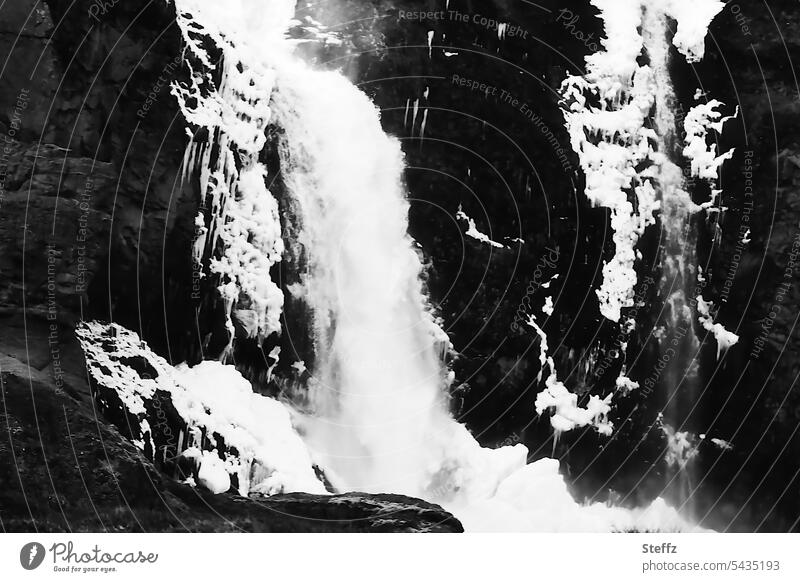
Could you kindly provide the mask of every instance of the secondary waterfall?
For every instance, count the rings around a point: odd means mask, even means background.
[[[661,321],[666,335],[660,345],[661,358],[667,362],[662,381],[666,389],[663,417],[668,444],[665,491],[672,501],[691,512],[690,493],[694,464],[690,462],[695,452],[692,448],[679,451],[680,445],[689,434],[682,428],[697,396],[699,344],[693,325],[694,320],[696,268],[695,235],[691,219],[698,209],[685,189],[684,174],[675,162],[680,151],[676,138],[676,118],[677,102],[668,68],[671,43],[668,37],[668,25],[665,13],[660,8],[644,6],[642,31],[644,46],[653,75],[656,141],[654,157],[658,164],[656,188],[660,202],[661,246],[661,263],[662,269],[660,292],[666,303]]]
[[[698,384],[698,360],[700,343],[694,331],[695,315],[716,340],[720,352],[739,339],[711,319],[710,304],[702,299],[702,275],[698,272],[692,218],[699,211],[716,212],[718,192],[715,188],[719,167],[733,152],[716,155],[715,146],[706,142],[709,127],[720,132],[725,119],[715,110],[720,103],[713,101],[694,105],[682,121],[683,135],[678,139],[677,101],[669,71],[669,58],[672,45],[691,63],[702,59],[707,26],[724,5],[716,0],[703,0],[693,3],[670,0],[591,0],[601,13],[606,33],[602,51],[587,57],[587,74],[568,78],[562,89],[566,124],[586,177],[586,195],[593,204],[609,208],[616,249],[613,259],[604,264],[603,282],[597,293],[602,315],[619,324],[625,335],[638,327],[633,308],[637,282],[636,245],[657,214],[661,226],[660,263],[661,271],[660,294],[664,301],[653,335],[657,338],[660,352],[656,379],[647,378],[649,391],[654,383],[666,391],[659,421],[667,442],[664,457],[669,468],[663,491],[679,506],[691,513],[692,459],[697,452],[698,439],[685,428],[695,406]],[[687,184],[679,164],[681,154],[690,161],[690,176],[711,182],[713,198],[704,204],[695,204],[686,189]],[[625,359],[616,386],[622,398],[640,386],[626,377]],[[627,344],[621,350],[624,359]]]

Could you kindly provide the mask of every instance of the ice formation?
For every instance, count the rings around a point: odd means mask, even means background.
[[[586,58],[587,74],[582,77],[568,77],[562,86],[564,115],[571,142],[586,177],[585,193],[591,204],[610,209],[613,238],[616,249],[614,257],[604,265],[602,286],[597,291],[601,313],[608,319],[618,322],[623,308],[632,306],[637,277],[634,269],[636,244],[647,226],[655,222],[653,213],[659,208],[651,180],[638,171],[653,155],[652,143],[656,138],[655,133],[645,124],[654,102],[651,67],[638,65],[637,59],[642,51],[643,39],[637,28],[641,22],[641,2],[593,0],[593,4],[600,8],[606,35],[602,42],[605,49]],[[599,107],[590,103],[594,98],[599,99]]]
[[[622,373],[621,375],[617,377],[615,384],[618,391],[620,391],[624,396],[639,388],[640,386],[638,382],[632,380]]]
[[[301,491],[325,494],[325,487],[316,476],[308,450],[294,428],[287,408],[280,402],[254,393],[249,382],[232,366],[213,361],[206,361],[193,368],[181,366],[176,369],[155,353],[134,333],[118,325],[88,322],[81,325],[77,333],[86,357],[89,372],[97,384],[117,395],[127,412],[127,423],[140,424],[130,428],[141,437],[134,442],[143,450],[155,451],[152,427],[166,422],[157,399],[157,392],[167,393],[184,426],[177,448],[200,449],[200,479],[207,482],[211,490],[220,489],[225,479],[221,473],[226,472],[229,486],[231,477],[236,476],[240,493],[259,492],[269,493]],[[106,391],[98,394],[101,406],[108,406]]]
[[[467,223],[468,227],[465,235],[482,243],[498,248],[506,248],[504,245],[493,240],[487,235],[477,229],[475,221],[465,213],[460,204],[456,214],[456,218]]]
[[[552,316],[554,311],[554,307],[553,300],[551,296],[547,296],[545,299],[545,303],[542,308],[542,312],[548,316]]]
[[[713,182],[717,180],[720,166],[733,156],[734,150],[729,150],[718,156],[716,154],[716,146],[707,144],[708,131],[710,127],[720,134],[725,122],[735,117],[736,115],[723,117],[718,108],[723,104],[716,99],[693,106],[687,114],[684,122],[685,136],[685,146],[682,153],[690,160],[691,172],[692,176]]]
[[[702,296],[697,296],[697,308],[699,320],[704,329],[712,333],[716,340],[718,345],[717,358],[738,342],[739,336],[735,333],[728,331],[721,323],[714,323],[711,313],[713,309],[713,303],[705,301]]]
[[[707,34],[708,28],[715,17],[724,7],[725,3],[719,0],[650,0],[647,4],[661,4],[665,14],[676,20],[677,24],[677,29],[673,39],[673,44],[681,52],[688,62],[697,62],[703,58],[705,50],[705,38]]]
[[[266,51],[270,42],[282,42],[285,25],[293,12],[292,2],[269,2],[266,9],[241,0],[223,3],[212,3],[201,0],[176,0],[177,20],[192,59],[185,60],[190,69],[190,82],[186,85],[175,83],[171,89],[187,121],[197,128],[187,149],[184,166],[187,175],[195,171],[199,174],[202,210],[197,219],[198,235],[195,247],[195,260],[199,265],[205,262],[208,273],[216,278],[220,295],[225,304],[231,341],[234,333],[234,319],[249,336],[263,339],[270,334],[279,333],[283,296],[280,288],[270,279],[270,268],[282,258],[283,244],[277,203],[266,187],[267,169],[258,157],[266,142],[265,131],[271,115],[268,105],[274,82],[274,72],[266,66],[257,52],[246,50],[250,45],[238,40],[249,35],[264,35],[258,40]],[[203,45],[203,37],[209,38],[224,51],[222,62],[215,66]],[[209,16],[201,22],[192,16],[201,12]],[[236,40],[230,33],[236,29]]]
[[[733,445],[729,442],[725,440],[717,438],[713,438],[709,440],[713,443],[712,444],[721,450],[726,451],[733,449]]]
[[[568,77],[562,86],[564,116],[571,141],[586,177],[585,193],[591,204],[610,209],[615,255],[603,267],[603,283],[597,291],[601,313],[611,320],[619,323],[622,309],[632,306],[637,277],[634,267],[636,260],[635,248],[646,227],[655,222],[654,214],[662,205],[656,194],[659,183],[672,179],[663,172],[674,174],[674,168],[659,142],[659,134],[647,122],[659,91],[665,91],[669,82],[666,76],[666,48],[658,38],[646,45],[643,35],[656,21],[662,23],[668,15],[679,23],[672,42],[690,63],[702,58],[708,25],[725,4],[716,0],[689,2],[682,0],[591,0],[598,9],[604,24],[605,38],[601,40],[604,50],[586,57],[586,75]],[[700,157],[699,142],[705,147],[704,132],[691,142],[690,152]],[[640,65],[637,60],[645,49],[650,53],[651,65]],[[723,159],[711,161],[718,166],[730,154],[724,154]],[[667,109],[658,107],[660,116]],[[697,109],[696,118],[704,111]]]
[[[546,334],[536,322],[535,317],[531,315],[527,323],[535,330],[540,339],[539,356],[541,369],[540,377],[546,367],[550,371],[545,381],[545,389],[537,395],[535,406],[538,414],[543,414],[547,409],[553,411],[550,421],[551,425],[556,432],[567,432],[577,427],[592,426],[602,434],[609,435],[613,432],[613,424],[608,420],[607,416],[611,409],[612,394],[603,399],[595,395],[590,396],[587,406],[583,408],[578,405],[578,396],[570,392],[566,386],[558,379],[553,359],[549,352]]]

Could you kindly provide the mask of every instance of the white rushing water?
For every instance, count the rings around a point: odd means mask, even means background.
[[[398,142],[382,132],[377,110],[370,100],[339,73],[310,70],[304,63],[290,59],[277,64],[277,88],[272,104],[275,123],[282,129],[281,162],[283,178],[299,215],[300,237],[291,243],[302,247],[307,261],[301,285],[292,291],[308,305],[313,321],[315,356],[309,390],[315,416],[306,419],[307,438],[334,483],[346,488],[371,491],[390,490],[419,494],[420,485],[431,479],[430,470],[437,464],[435,447],[429,447],[448,418],[441,388],[446,380],[438,355],[447,339],[429,314],[421,283],[422,263],[407,232],[408,206],[401,183],[403,156]]]
[[[236,195],[219,199],[224,232],[240,234],[223,239],[223,258],[236,248],[258,265],[274,264],[273,249],[241,248],[250,231],[239,224],[250,217],[224,211],[227,204],[247,202],[256,209],[264,204],[274,211],[273,200],[265,185],[266,171],[253,152],[251,137],[263,132],[266,119],[280,128],[281,173],[300,234],[284,243],[302,250],[304,261],[299,283],[288,290],[308,307],[314,347],[308,382],[310,412],[299,415],[298,426],[312,455],[337,489],[405,493],[437,502],[454,512],[469,530],[590,531],[636,528],[688,528],[661,500],[646,509],[632,511],[600,505],[582,506],[572,499],[553,459],[527,464],[527,450],[522,444],[493,450],[482,448],[466,429],[449,415],[444,395],[450,378],[441,356],[449,342],[432,315],[423,290],[421,260],[408,233],[408,203],[402,181],[404,160],[399,142],[383,132],[377,107],[340,73],[314,70],[292,54],[292,43],[282,38],[294,8],[289,0],[241,0],[220,6],[198,0],[176,0],[187,41],[208,33],[223,50],[222,85],[236,88],[232,91],[214,90],[195,107],[187,97],[182,102],[188,118],[198,125],[216,128],[216,136],[232,152],[244,149],[247,173],[196,154],[193,143],[186,158],[199,164],[201,175],[210,165]],[[257,301],[260,290],[274,297],[271,280],[249,286],[247,306],[266,305],[274,322],[276,299]],[[226,263],[227,286],[252,280],[246,261]],[[263,226],[273,233],[282,229],[275,212],[262,213]],[[199,91],[204,82],[202,76],[181,94],[185,97]],[[244,290],[225,288],[223,296],[240,298]],[[198,42],[191,47],[201,58],[206,55]]]

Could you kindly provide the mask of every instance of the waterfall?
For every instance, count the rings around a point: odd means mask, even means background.
[[[382,132],[378,111],[368,98],[339,73],[312,70],[300,61],[291,59],[277,65],[277,87],[272,104],[275,122],[281,129],[281,173],[300,225],[298,239],[290,243],[301,248],[305,261],[301,283],[292,293],[306,304],[313,320],[314,360],[310,367],[309,395],[314,414],[304,421],[308,441],[332,480],[344,488],[371,491],[391,490],[419,494],[431,477],[428,473],[437,451],[427,447],[448,421],[443,391],[446,378],[439,354],[448,340],[433,319],[422,289],[422,262],[407,231],[408,204],[401,180],[404,160],[399,142]]]
[[[446,390],[452,379],[442,356],[450,342],[436,321],[424,292],[422,259],[408,232],[408,203],[402,179],[404,161],[399,142],[383,132],[377,107],[340,73],[315,70],[293,53],[293,44],[282,37],[293,10],[289,0],[240,0],[221,7],[199,0],[178,0],[186,44],[208,68],[214,69],[199,37],[209,36],[223,52],[224,74],[232,92],[209,88],[206,75],[195,72],[191,86],[175,88],[188,120],[212,129],[238,163],[220,166],[215,160],[197,154],[197,144],[191,144],[186,157],[200,165],[191,169],[206,177],[210,166],[238,195],[217,198],[229,236],[221,238],[222,256],[243,246],[256,264],[273,263],[274,245],[261,249],[250,246],[253,225],[243,212],[224,212],[225,206],[245,200],[274,209],[262,155],[264,123],[268,119],[277,137],[285,202],[281,224],[268,212],[269,232],[280,232],[298,279],[285,290],[302,306],[312,346],[306,362],[294,362],[306,384],[307,402],[297,403],[296,425],[314,459],[337,490],[405,493],[440,503],[460,518],[468,530],[533,531],[607,531],[617,529],[691,528],[659,499],[650,507],[634,511],[600,505],[582,506],[570,496],[556,460],[544,459],[527,465],[528,450],[521,444],[486,450],[447,410]],[[246,265],[236,264],[227,274],[229,288],[249,280]],[[597,401],[594,411],[583,411],[587,423],[607,409]],[[259,289],[275,285],[271,280],[261,280]],[[240,164],[250,169],[244,181]],[[248,291],[237,287],[229,296]]]
[[[210,38],[223,51],[218,83],[207,73],[194,70],[190,85],[173,87],[188,121],[209,129],[214,141],[211,145],[193,140],[187,150],[188,170],[198,172],[205,195],[211,198],[211,223],[202,215],[197,218],[204,238],[214,229],[223,230],[211,268],[225,277],[219,293],[233,299],[231,313],[236,320],[238,300],[261,288],[275,294],[268,267],[276,262],[275,245],[259,248],[251,244],[261,232],[280,233],[290,255],[303,255],[299,283],[289,287],[292,298],[305,304],[313,350],[307,369],[308,410],[296,419],[313,455],[337,489],[398,492],[440,500],[489,497],[503,479],[525,464],[527,450],[521,444],[496,451],[482,449],[465,427],[454,421],[447,410],[446,387],[452,379],[441,358],[450,341],[435,321],[422,288],[422,261],[408,232],[408,203],[402,181],[404,161],[399,142],[383,133],[378,110],[370,100],[340,73],[314,70],[293,53],[294,44],[283,37],[293,14],[292,0],[242,0],[223,7],[197,0],[176,0],[185,43],[205,67],[215,70],[202,38]],[[280,224],[261,155],[267,122],[278,128],[282,178],[291,211]],[[260,225],[254,216],[236,210],[246,205],[269,208]],[[262,301],[260,316],[275,322],[277,301]],[[223,261],[230,255],[247,257],[250,261]],[[306,363],[297,362],[297,368],[305,373]]]
[[[668,68],[670,45],[666,16],[663,11],[653,7],[644,7],[642,32],[644,45],[653,74],[655,143],[653,156],[658,165],[656,187],[661,209],[660,220],[662,235],[660,294],[666,301],[665,327],[667,335],[660,344],[660,357],[667,360],[663,378],[666,405],[662,413],[665,434],[668,442],[666,491],[675,503],[692,513],[689,503],[694,464],[689,462],[694,453],[688,432],[672,429],[682,426],[697,397],[698,381],[698,361],[700,344],[693,328],[695,297],[693,293],[696,279],[696,238],[692,226],[692,217],[698,209],[685,189],[683,172],[674,161],[678,152],[676,140],[676,98]],[[680,453],[678,443],[686,445]]]

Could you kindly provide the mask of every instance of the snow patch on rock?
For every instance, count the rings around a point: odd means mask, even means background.
[[[470,217],[463,212],[461,205],[460,204],[456,216],[457,219],[468,223],[468,229],[464,234],[482,243],[498,248],[506,248],[504,245],[493,240],[487,235],[479,231],[476,226],[475,220]]]
[[[117,394],[129,414],[126,420],[137,419],[140,425],[133,433],[142,435],[135,443],[140,449],[154,451],[153,430],[181,432],[182,446],[188,450],[195,446],[202,451],[201,466],[211,463],[205,473],[211,490],[222,488],[221,466],[230,477],[236,476],[239,493],[246,496],[250,491],[265,493],[294,492],[325,493],[326,489],[315,473],[309,451],[293,427],[289,410],[276,400],[254,393],[250,384],[234,367],[209,360],[191,368],[183,364],[175,368],[155,353],[133,332],[119,325],[84,321],[76,332],[85,354],[88,371],[96,384]],[[147,405],[155,399],[157,390],[167,394],[183,426],[167,426],[167,417],[159,413],[161,404],[149,412]],[[220,461],[210,461],[209,453]],[[101,408],[107,404],[100,400]]]
[[[704,329],[712,333],[717,341],[718,348],[717,357],[739,342],[739,335],[729,331],[721,323],[714,323],[712,313],[714,306],[713,302],[704,300],[702,296],[697,296],[697,309],[700,322]]]

